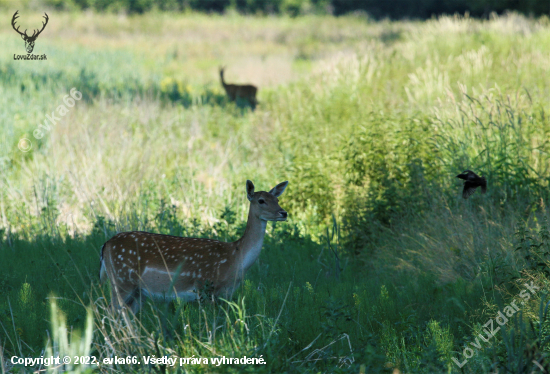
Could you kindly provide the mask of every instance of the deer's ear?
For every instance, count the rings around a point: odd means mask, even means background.
[[[25,35],[22,34],[20,35],[23,40],[25,40]]]
[[[268,192],[276,197],[278,197],[283,194],[288,184],[288,181],[283,181],[285,182],[280,183],[271,190]]]
[[[247,197],[249,201],[252,201],[254,193],[254,184],[249,180],[247,180],[246,185]]]

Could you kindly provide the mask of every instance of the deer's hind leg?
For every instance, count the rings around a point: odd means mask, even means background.
[[[113,309],[120,309],[124,307],[128,307],[135,313],[138,311],[142,303],[142,296],[139,287],[132,283],[128,283],[114,284],[111,285],[111,305]]]

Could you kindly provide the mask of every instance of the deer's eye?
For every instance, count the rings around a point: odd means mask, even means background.
[[[265,200],[264,199],[260,199],[258,200],[259,204],[265,204]]]

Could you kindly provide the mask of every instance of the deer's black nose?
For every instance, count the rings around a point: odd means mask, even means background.
[[[283,218],[287,218],[288,214],[286,211],[280,211],[280,213]]]

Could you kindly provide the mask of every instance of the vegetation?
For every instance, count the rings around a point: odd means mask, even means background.
[[[157,13],[134,15],[57,13],[37,42],[34,53],[48,55],[47,61],[14,61],[11,54],[23,53],[24,44],[7,23],[0,25],[0,41],[8,53],[0,54],[0,255],[3,263],[0,282],[0,366],[4,372],[24,372],[22,365],[11,365],[11,356],[35,358],[45,354],[94,355],[101,360],[135,355],[143,362],[64,368],[69,371],[120,372],[139,371],[163,372],[384,373],[396,368],[405,373],[441,373],[530,372],[548,363],[548,272],[550,229],[548,223],[549,108],[548,57],[550,50],[548,19],[530,20],[514,14],[483,21],[450,16],[423,22],[370,22],[362,16],[277,18]],[[233,240],[243,232],[248,206],[245,194],[245,179],[252,179],[259,191],[284,180],[291,182],[279,204],[289,212],[289,221],[269,225],[263,252],[232,300],[192,304],[150,302],[134,317],[108,311],[108,285],[99,286],[99,250],[116,231],[134,230]],[[259,86],[257,110],[228,101],[219,82],[218,67],[226,64],[227,81]],[[145,364],[141,356],[192,358],[263,358],[265,365],[217,365],[187,362],[183,365]],[[473,345],[490,320],[516,300],[526,300],[500,331],[476,349]],[[488,179],[488,192],[461,199],[462,182],[454,176],[468,168]],[[54,124],[47,122],[74,87],[84,95]],[[519,298],[527,283],[541,288],[527,300]],[[41,12],[20,21],[40,23]],[[464,355],[466,345],[476,354]],[[38,127],[44,136],[33,136]]]

